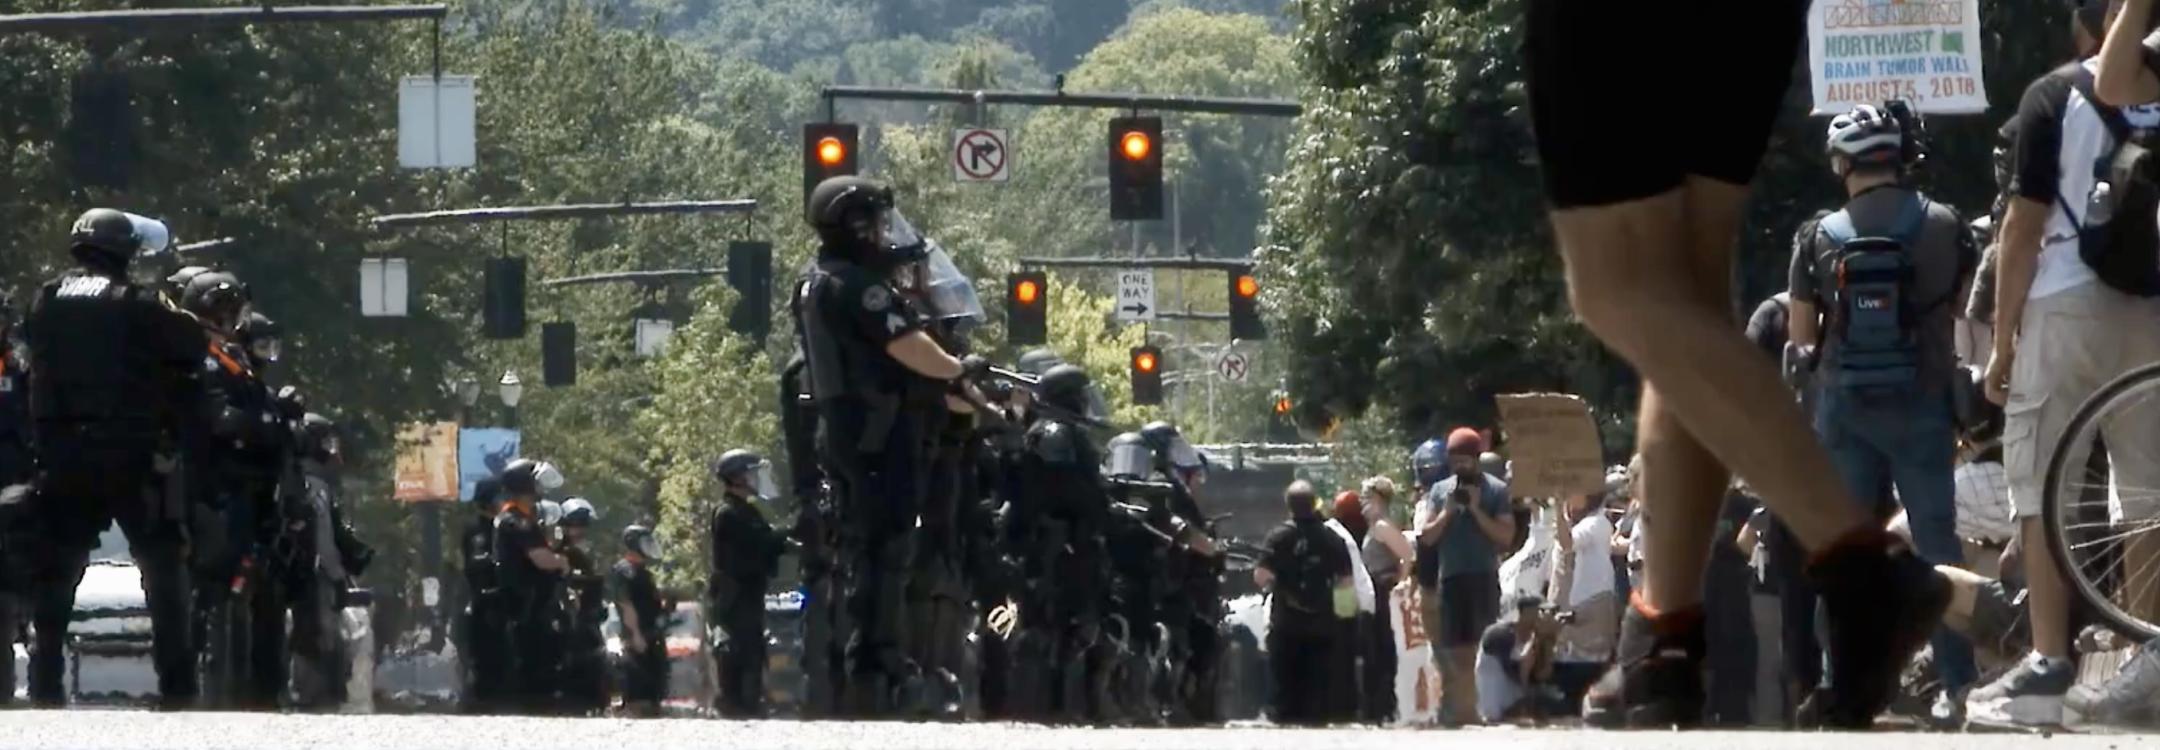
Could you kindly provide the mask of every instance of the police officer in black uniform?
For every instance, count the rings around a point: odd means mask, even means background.
[[[766,643],[764,597],[777,570],[778,560],[787,547],[786,539],[772,528],[760,509],[777,491],[770,463],[749,450],[737,449],[726,452],[712,464],[712,474],[724,495],[710,522],[711,571],[707,590],[724,640],[718,658],[721,714],[731,718],[760,718],[763,713],[763,682],[766,659]]]
[[[4,290],[0,290],[0,494],[16,487],[13,495],[0,495],[0,652],[9,652],[24,631],[24,619],[28,614],[23,595],[27,590],[29,561],[16,559],[11,550],[13,541],[6,536],[20,514],[33,467],[30,439],[27,378],[23,360],[15,342],[15,310],[11,296]],[[12,657],[0,660],[0,708],[13,702],[17,678]]]
[[[1139,434],[1153,461],[1152,475],[1169,485],[1167,526],[1175,541],[1167,556],[1166,575],[1170,588],[1161,615],[1170,632],[1172,668],[1176,680],[1169,718],[1177,724],[1210,724],[1219,722],[1218,669],[1225,644],[1220,630],[1225,608],[1220,581],[1226,570],[1226,556],[1212,539],[1211,521],[1200,508],[1198,495],[1207,475],[1207,461],[1172,424],[1158,420],[1143,427]]]
[[[923,424],[904,402],[913,377],[952,382],[988,366],[979,359],[956,360],[925,332],[923,320],[891,286],[894,269],[921,256],[927,246],[895,209],[891,191],[879,183],[853,176],[832,178],[816,186],[808,203],[808,218],[821,238],[818,261],[806,280],[797,314],[810,370],[811,391],[820,413],[823,464],[842,499],[843,543],[851,578],[850,612],[854,625],[847,650],[854,704],[872,713],[908,709],[920,696],[921,671],[905,652],[905,599],[910,557],[909,534],[919,516],[923,492]]]
[[[494,537],[495,519],[502,509],[501,481],[495,477],[486,477],[476,483],[472,501],[475,512],[460,535],[460,558],[468,602],[459,622],[459,653],[466,656],[462,666],[465,672],[464,707],[468,713],[486,713],[499,710],[506,691],[509,660],[507,633],[507,608],[498,581]]]
[[[78,584],[98,533],[117,519],[141,573],[153,628],[153,657],[158,674],[161,707],[178,708],[192,704],[198,692],[189,620],[189,576],[183,560],[184,512],[171,493],[151,493],[158,465],[177,462],[185,445],[200,437],[203,399],[199,377],[207,340],[200,328],[161,300],[154,291],[132,284],[126,272],[132,256],[169,236],[161,224],[112,209],[93,209],[80,216],[71,229],[71,252],[80,265],[42,287],[25,322],[25,342],[32,353],[29,386],[37,455],[42,457],[31,503],[37,549],[27,551],[39,563],[31,573],[36,641],[30,668],[31,697],[39,705],[65,705],[63,646]]]
[[[596,507],[586,498],[573,497],[562,503],[557,548],[567,564],[563,585],[565,628],[561,638],[560,696],[563,709],[573,715],[592,715],[606,709],[608,695],[603,627],[606,620],[605,570],[594,550],[589,532],[598,515]]]
[[[556,639],[555,622],[546,615],[554,603],[552,595],[555,583],[568,567],[566,559],[551,549],[538,512],[542,494],[562,487],[561,473],[548,463],[519,458],[505,467],[499,478],[504,499],[503,508],[496,518],[493,535],[497,582],[507,626],[499,637],[506,637],[510,680],[505,697],[520,711],[536,714],[551,710],[559,655],[554,646]]]
[[[839,712],[845,674],[846,612],[843,606],[838,508],[817,461],[817,410],[808,390],[806,357],[802,352],[801,335],[798,329],[796,351],[781,373],[779,414],[790,478],[790,492],[795,504],[795,518],[787,537],[797,545],[803,598],[802,669],[805,677],[802,711],[805,718],[832,717]],[[801,300],[800,286],[790,305]]]
[[[623,697],[625,709],[634,716],[656,716],[666,694],[669,667],[666,642],[672,605],[662,597],[649,566],[660,560],[661,552],[653,532],[643,525],[631,525],[622,531],[622,557],[609,572],[608,587],[621,620],[624,651]]]
[[[1090,697],[1089,686],[1100,685],[1104,665],[1094,647],[1100,635],[1102,602],[1106,599],[1108,574],[1104,535],[1110,502],[1101,478],[1100,454],[1080,422],[1088,415],[1090,381],[1085,371],[1074,365],[1057,365],[1044,374],[1034,389],[1040,415],[1024,436],[1020,483],[1027,505],[1017,510],[1022,549],[1026,551],[1028,589],[1022,605],[1014,684],[1025,717],[1043,720],[1089,721],[1103,713]]]
[[[285,682],[282,604],[267,553],[279,530],[278,484],[287,462],[290,433],[279,418],[273,393],[256,368],[256,360],[244,343],[240,332],[250,316],[247,288],[229,272],[209,271],[192,277],[184,290],[181,304],[202,324],[210,340],[203,358],[204,381],[210,394],[211,436],[208,465],[212,487],[193,524],[190,549],[198,578],[198,618],[208,651],[212,698],[220,703],[255,708],[275,708]]]
[[[346,698],[348,654],[340,638],[341,611],[348,591],[372,560],[373,550],[359,539],[343,512],[337,494],[343,453],[336,423],[319,413],[303,412],[296,427],[298,470],[309,512],[304,528],[289,531],[301,547],[288,576],[292,621],[291,646],[296,667],[294,686],[300,705],[321,709],[342,704]]]

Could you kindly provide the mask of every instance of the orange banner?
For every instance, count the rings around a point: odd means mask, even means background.
[[[453,422],[408,424],[400,430],[398,441],[399,450],[395,466],[395,500],[408,502],[453,501],[458,498],[458,425]]]

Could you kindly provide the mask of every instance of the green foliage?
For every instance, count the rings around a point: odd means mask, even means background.
[[[720,498],[709,472],[709,462],[726,450],[744,446],[780,464],[777,413],[779,395],[771,359],[725,327],[733,295],[722,289],[709,289],[700,295],[699,313],[672,340],[668,354],[650,368],[658,391],[651,405],[631,421],[637,432],[651,442],[647,460],[658,481],[658,535],[670,553],[662,575],[666,585],[680,587],[704,578],[704,561],[710,558],[705,531]]]

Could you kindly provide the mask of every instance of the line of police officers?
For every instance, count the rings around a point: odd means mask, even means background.
[[[117,522],[140,574],[152,625],[160,707],[248,708],[336,705],[345,699],[336,615],[372,554],[345,523],[334,496],[340,456],[335,424],[308,409],[295,388],[274,389],[263,375],[280,357],[279,335],[270,319],[251,312],[247,287],[229,273],[191,266],[157,286],[130,278],[134,258],[164,252],[171,236],[162,222],[101,207],[82,214],[69,231],[75,268],[40,287],[17,334],[0,318],[0,429],[0,562],[0,643],[13,644],[26,610],[33,629],[28,693],[38,706],[66,704],[65,646],[77,588],[101,532]],[[0,660],[0,703],[13,698],[13,659]],[[289,679],[289,656],[303,668]]]
[[[1223,559],[1194,496],[1206,464],[1171,424],[1161,423],[1111,439],[1107,458],[1090,433],[1107,415],[1085,371],[1041,350],[1023,357],[1021,374],[996,371],[967,349],[969,332],[984,316],[971,284],[940,246],[918,233],[897,210],[891,189],[865,178],[839,176],[815,186],[806,209],[821,246],[791,300],[798,351],[782,374],[783,426],[799,516],[790,535],[801,547],[805,585],[806,714],[813,716],[952,716],[962,710],[971,690],[989,717],[1064,722],[1216,722]],[[980,647],[974,671],[965,660],[970,639]],[[716,550],[737,542],[715,538]]]

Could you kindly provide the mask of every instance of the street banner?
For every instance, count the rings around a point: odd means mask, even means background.
[[[1809,60],[1813,90],[1813,114],[1838,115],[1860,104],[1879,104],[1892,100],[1908,100],[1916,111],[1928,114],[1972,114],[1985,112],[1988,104],[1983,79],[1978,0],[1821,0],[1812,4],[1808,24]]]
[[[446,501],[455,498],[458,467],[457,449],[459,438],[458,424],[451,422],[408,424],[399,430],[398,450],[395,466],[394,500],[406,502]]]
[[[480,480],[499,474],[507,464],[519,457],[521,434],[519,430],[500,428],[469,428],[459,432],[458,449],[458,500],[467,501],[473,500],[475,487]]]
[[[1511,464],[1510,496],[1521,498],[1560,498],[1574,495],[1602,493],[1604,486],[1603,454],[1598,431],[1586,404],[1578,397],[1562,394],[1520,394],[1498,396],[1497,401]]]

